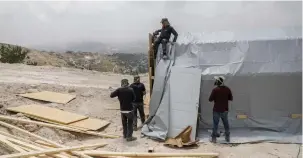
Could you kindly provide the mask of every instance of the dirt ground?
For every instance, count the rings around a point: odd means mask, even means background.
[[[118,107],[118,101],[109,97],[111,91],[110,87],[115,88],[119,87],[121,78],[128,78],[131,82],[133,77],[116,74],[109,74],[92,71],[75,69],[44,66],[31,66],[20,64],[0,64],[0,107],[3,106],[0,112],[5,113],[4,108],[9,107],[31,104],[43,104],[46,106],[54,107],[73,112],[107,120],[112,123],[103,132],[108,133],[122,135],[122,129],[120,115],[119,111],[114,109]],[[48,128],[22,124],[21,127],[52,140],[67,145],[76,145],[100,142],[107,142],[109,145],[98,150],[119,151],[146,152],[148,147],[155,147],[155,152],[218,152],[221,158],[259,158],[263,157],[270,158],[290,158],[303,157],[300,151],[301,145],[293,144],[278,144],[266,143],[233,145],[217,145],[210,143],[199,144],[199,148],[189,149],[177,149],[169,148],[158,142],[145,138],[140,138],[140,131],[135,132],[135,136],[139,139],[133,142],[125,142],[122,138],[114,139],[105,139],[81,135]],[[50,103],[39,102],[17,96],[17,94],[44,90],[76,94],[77,98],[65,105]],[[141,81],[148,87],[147,76],[142,75]],[[0,146],[0,155],[9,153],[4,148]]]

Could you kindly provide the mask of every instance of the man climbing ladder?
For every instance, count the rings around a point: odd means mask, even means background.
[[[160,29],[154,32],[153,35],[153,36],[157,36],[160,32],[160,36],[155,40],[153,46],[154,44],[154,52],[155,58],[157,55],[158,48],[161,42],[162,45],[163,53],[163,59],[167,59],[167,49],[166,51],[167,44],[169,41],[172,33],[174,36],[174,37],[172,45],[176,42],[178,35],[178,34],[175,29],[171,26],[167,18],[163,18],[161,21],[162,25],[162,29]]]

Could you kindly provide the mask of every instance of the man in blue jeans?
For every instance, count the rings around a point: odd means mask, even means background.
[[[233,100],[232,92],[231,91],[228,87],[224,85],[224,79],[221,75],[220,77],[215,77],[215,81],[214,85],[216,86],[212,91],[210,97],[209,96],[209,101],[212,102],[214,101],[213,113],[213,125],[212,138],[212,142],[216,143],[216,138],[218,135],[217,131],[220,119],[221,117],[224,126],[225,132],[225,140],[228,142],[230,142],[230,135],[228,117],[228,102]]]

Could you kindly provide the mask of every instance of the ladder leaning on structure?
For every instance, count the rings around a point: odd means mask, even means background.
[[[150,93],[149,93],[151,97],[154,82],[155,74],[155,60],[153,47],[152,43],[153,45],[153,38],[152,34],[149,34],[149,45],[148,50],[149,48],[148,53],[148,61],[149,73],[149,77]]]

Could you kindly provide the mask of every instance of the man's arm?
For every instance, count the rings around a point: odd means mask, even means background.
[[[178,35],[178,34],[174,28],[172,26],[172,33],[174,36],[173,42],[176,42]]]
[[[161,31],[161,29],[157,30],[152,34],[154,35],[158,35]]]
[[[111,96],[109,97],[113,98],[118,96],[119,92],[119,90],[117,89],[109,95]]]
[[[209,98],[209,100],[210,102],[214,101],[215,95],[215,89],[213,89]]]
[[[233,101],[233,96],[231,90],[229,89],[228,99],[229,101]]]

